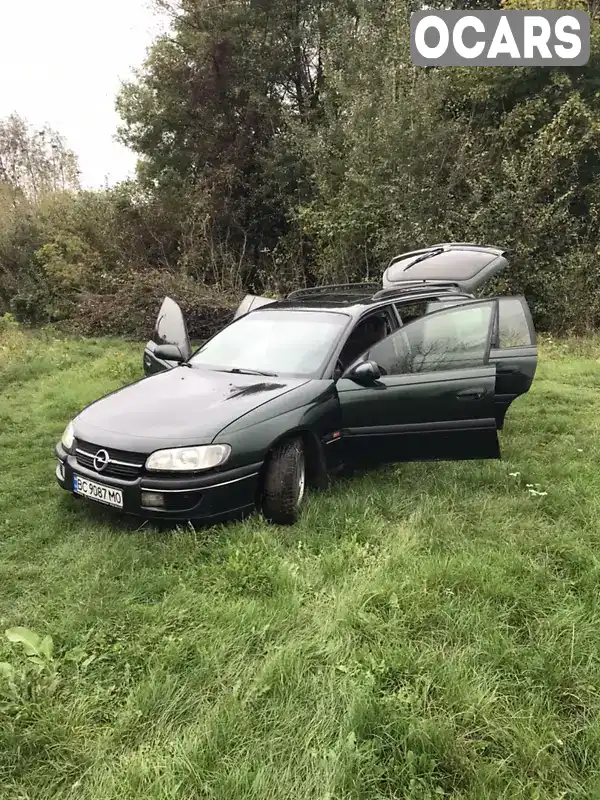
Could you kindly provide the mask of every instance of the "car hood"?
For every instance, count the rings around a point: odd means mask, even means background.
[[[91,404],[74,421],[76,437],[84,441],[133,452],[149,453],[158,448],[210,443],[221,430],[258,407],[309,382],[307,378],[287,378],[240,375],[195,368],[179,367],[151,376],[117,391]]]

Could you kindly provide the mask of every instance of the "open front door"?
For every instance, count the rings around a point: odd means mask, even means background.
[[[497,372],[496,387],[495,414],[498,430],[503,429],[506,413],[515,399],[529,391],[536,373],[538,357],[535,332],[530,310],[524,297],[520,296],[508,297],[497,297],[499,306],[498,322],[494,330],[490,355],[490,363],[496,365]],[[474,302],[449,298],[441,301],[433,302],[428,305],[427,314],[449,306]]]
[[[163,302],[158,315],[154,331],[151,339],[146,345],[143,359],[144,371],[147,376],[178,366],[176,362],[168,361],[158,358],[154,354],[157,346],[167,344],[177,346],[186,360],[192,355],[191,346],[184,317],[178,304],[167,296]]]
[[[344,445],[347,459],[370,463],[427,460],[457,460],[498,458],[500,454],[496,427],[495,404],[496,367],[489,362],[492,336],[498,305],[496,300],[485,300],[458,307],[444,309],[417,319],[376,344],[358,360],[376,362],[382,373],[380,379],[363,384],[350,376],[353,364],[336,385],[342,413]]]

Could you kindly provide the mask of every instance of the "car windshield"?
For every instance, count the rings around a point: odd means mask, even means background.
[[[266,309],[254,311],[230,325],[202,346],[189,361],[194,366],[204,366],[220,369],[271,375],[288,374],[306,376],[313,375],[321,370],[328,355],[350,318],[341,313],[298,311],[283,309]]]

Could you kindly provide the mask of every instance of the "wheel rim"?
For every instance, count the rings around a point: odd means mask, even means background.
[[[300,453],[298,457],[296,472],[296,478],[297,494],[296,505],[300,506],[304,497],[306,484],[305,463],[304,454]]]

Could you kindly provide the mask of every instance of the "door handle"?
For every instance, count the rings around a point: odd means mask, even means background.
[[[514,366],[508,366],[498,365],[497,370],[498,374],[514,374],[519,371],[518,367]]]
[[[456,397],[460,400],[476,400],[480,399],[486,395],[488,391],[483,387],[475,387],[477,388],[466,389],[457,393]]]

